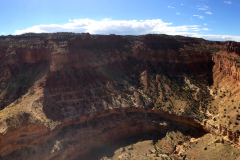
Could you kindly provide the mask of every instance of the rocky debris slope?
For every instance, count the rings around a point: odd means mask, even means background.
[[[230,41],[228,41],[223,43],[222,50],[218,52],[213,54],[212,59],[215,64],[213,68],[213,84],[209,88],[212,94],[212,98],[211,103],[205,106],[205,110],[210,111],[211,115],[209,116],[209,120],[204,120],[205,128],[211,133],[220,136],[224,136],[227,141],[230,141],[239,147],[239,128],[240,130],[239,123],[239,109],[240,99],[238,98],[240,93],[239,82],[239,67],[238,65],[240,61],[239,50],[239,43]]]

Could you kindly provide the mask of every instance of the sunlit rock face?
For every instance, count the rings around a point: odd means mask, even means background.
[[[73,159],[88,154],[91,149],[116,140],[123,139],[141,134],[156,131],[165,134],[174,128],[192,136],[200,136],[206,132],[212,132],[212,129],[206,129],[201,123],[205,116],[199,109],[203,101],[210,99],[207,87],[214,82],[213,67],[222,70],[238,79],[236,64],[230,60],[226,62],[221,59],[222,52],[237,51],[236,44],[230,42],[224,51],[218,52],[223,45],[219,42],[212,42],[201,39],[177,36],[157,35],[131,36],[78,34],[68,33],[56,33],[54,34],[28,34],[17,36],[0,37],[0,104],[1,108],[0,115],[0,153],[3,159]]]

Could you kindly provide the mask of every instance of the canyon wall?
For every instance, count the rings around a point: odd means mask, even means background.
[[[240,62],[239,53],[240,55],[239,47],[240,45],[235,42],[230,41],[226,41],[228,42],[225,42],[222,48],[222,51],[213,54],[212,60],[213,60],[215,64],[214,69],[215,67],[215,70],[222,72],[224,76],[229,76],[238,81],[239,81],[240,76],[239,71],[240,73]]]
[[[57,33],[59,34],[29,34],[17,36],[0,37],[0,51],[1,71],[0,80],[1,88],[0,101],[1,105],[0,118],[0,154],[3,159],[42,159],[73,159],[86,154],[93,148],[110,142],[144,133],[156,131],[164,134],[174,128],[192,136],[196,136],[199,130],[200,135],[206,133],[200,123],[204,116],[199,110],[200,100],[196,99],[191,95],[197,91],[183,89],[186,77],[192,78],[191,80],[201,84],[197,89],[201,94],[201,99],[209,99],[206,88],[201,86],[211,85],[213,81],[212,73],[213,61],[221,63],[215,54],[222,44],[218,42],[213,42],[186,37],[161,35],[128,36],[77,34]]]
[[[1,155],[3,156],[15,150],[14,154],[4,157],[7,159],[21,153],[25,150],[30,150],[30,158],[47,159],[74,159],[80,156],[86,155],[93,147],[95,147],[129,137],[133,137],[142,133],[147,133],[155,131],[165,134],[174,127],[181,131],[185,131],[196,130],[196,132],[188,132],[194,136],[204,134],[202,126],[191,118],[178,116],[157,110],[147,110],[142,108],[130,107],[120,108],[95,113],[89,116],[77,117],[64,121],[52,131],[48,129],[43,125],[38,125],[22,126],[19,128],[8,131],[8,132],[0,137],[1,143]],[[36,151],[44,147],[48,147],[43,151]],[[24,158],[21,156],[14,159],[19,159]],[[35,155],[31,152],[38,152]]]
[[[210,51],[204,51],[200,52],[184,49],[184,45],[189,45],[194,42],[198,44],[201,43],[206,46],[211,45],[203,41],[201,42],[195,41],[191,39],[184,41],[171,38],[153,35],[146,35],[138,39],[136,38],[133,42],[125,37],[113,35],[107,36],[98,36],[94,39],[88,35],[84,39],[76,37],[75,39],[68,41],[68,49],[71,53],[60,54],[56,54],[52,55],[51,62],[51,71],[56,71],[61,69],[65,66],[82,67],[92,67],[123,60],[125,60],[127,56],[135,58],[145,60],[160,62],[163,64],[161,67],[165,66],[166,73],[167,72],[175,74],[179,73],[179,71],[184,72],[186,71],[190,73],[196,70],[198,66],[203,64],[207,66],[211,59]],[[181,71],[181,69],[185,71]]]

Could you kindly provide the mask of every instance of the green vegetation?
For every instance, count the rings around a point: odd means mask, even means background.
[[[218,47],[213,46],[211,45],[207,46],[203,44],[192,44],[183,48],[186,50],[200,52],[205,52],[216,53],[220,51],[221,49]]]
[[[239,120],[240,115],[238,113],[236,116],[236,120]]]

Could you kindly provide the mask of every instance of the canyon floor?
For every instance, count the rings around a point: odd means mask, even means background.
[[[17,36],[0,36],[0,159],[7,160],[24,160],[29,159],[60,160],[71,159],[75,160],[116,159],[120,160],[135,159],[164,159],[168,160],[179,159],[189,160],[222,159],[239,159],[240,135],[240,94],[240,67],[240,44],[232,41],[223,42],[207,41],[203,39],[178,36],[158,35],[129,36],[109,35],[91,35],[87,33],[77,34],[64,32],[40,34],[29,33]]]

